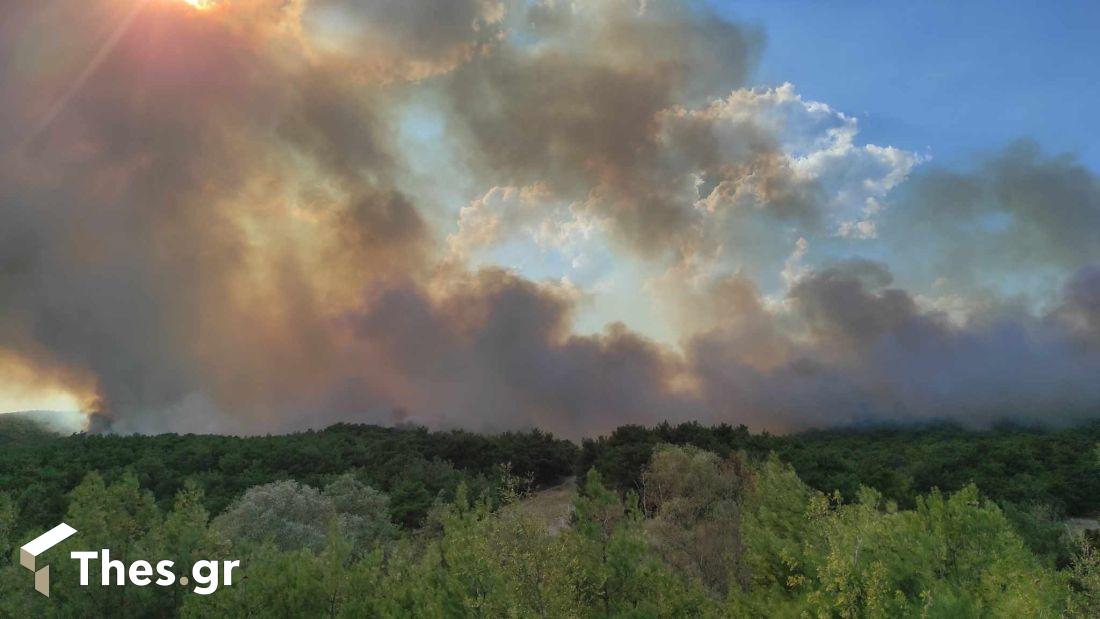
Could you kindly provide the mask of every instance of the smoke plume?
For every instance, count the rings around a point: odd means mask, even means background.
[[[97,430],[270,432],[352,421],[493,430],[538,427],[575,437],[625,424],[696,419],[780,430],[870,420],[953,419],[982,424],[1006,417],[1056,423],[1094,416],[1100,409],[1100,181],[1069,155],[1051,157],[1024,140],[968,169],[937,169],[916,153],[858,141],[858,122],[820,102],[804,101],[790,84],[754,89],[750,81],[765,35],[686,0],[495,1],[218,0],[199,9],[179,0],[54,0],[0,5],[0,392],[58,384],[81,399]]]

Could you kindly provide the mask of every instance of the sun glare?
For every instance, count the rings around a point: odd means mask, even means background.
[[[180,0],[184,3],[198,10],[204,10],[212,7],[214,3],[214,0]]]

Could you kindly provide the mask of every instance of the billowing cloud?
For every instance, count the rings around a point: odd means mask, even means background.
[[[389,0],[358,2],[351,0],[311,0],[298,3],[302,14],[301,25],[313,47],[352,75],[377,80],[417,80],[445,73],[487,51],[503,34],[501,23],[506,13],[502,0],[459,0],[435,4]]]
[[[765,36],[690,2],[461,0],[447,3],[323,0],[219,0],[200,10],[178,0],[65,1],[0,5],[0,395],[65,392],[95,414],[95,427],[124,431],[277,432],[347,420],[386,423],[405,420],[486,430],[538,426],[576,437],[625,423],[696,419],[784,429],[868,419],[1023,417],[1050,421],[1094,414],[1100,401],[1095,234],[1100,213],[1096,176],[1068,157],[1044,157],[1034,145],[1016,145],[968,171],[922,170],[926,156],[860,141],[858,119],[798,95],[793,85],[753,88],[750,79]],[[536,273],[501,257],[546,253]]]
[[[941,279],[940,289],[958,291],[982,287],[1000,293],[1036,290],[1049,294],[1067,274],[1100,261],[1100,237],[1094,232],[1100,228],[1100,179],[1070,155],[1045,156],[1034,142],[1022,140],[999,152],[983,156],[972,170],[933,168],[915,176],[909,186],[901,188],[897,206],[883,215],[883,228],[902,253],[906,268],[925,279]]]
[[[955,325],[941,312],[923,311],[906,291],[890,287],[892,276],[881,264],[856,260],[809,273],[790,290],[786,312],[769,315],[756,310],[748,327],[736,321],[695,337],[687,346],[687,355],[708,399],[708,408],[762,425],[790,428],[857,422],[950,419],[983,424],[1003,419],[1040,423],[1065,422],[1094,416],[1100,392],[1094,378],[1100,370],[1100,349],[1081,336],[1092,329],[1088,307],[1095,302],[1095,278],[1090,270],[1079,274],[1067,285],[1054,310],[1044,316],[1033,316],[1020,309],[972,314],[964,326]],[[759,307],[750,290],[744,290],[742,304]],[[764,368],[755,360],[770,359]]]
[[[626,419],[651,423],[667,418],[690,418],[689,400],[677,386],[680,360],[675,353],[614,323],[596,337],[571,335],[568,318],[574,304],[574,292],[561,286],[533,283],[501,270],[484,270],[447,283],[444,290],[423,289],[407,285],[379,290],[361,313],[351,317],[356,335],[377,351],[414,420],[431,421],[417,415],[417,411],[444,411],[445,417],[439,421],[482,429],[537,426],[572,435],[581,431],[610,430]]]

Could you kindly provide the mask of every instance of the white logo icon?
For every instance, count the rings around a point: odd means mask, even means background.
[[[75,534],[77,530],[66,524],[61,523],[20,548],[20,565],[35,573],[35,590],[49,598],[49,565],[45,565],[40,568],[36,565],[36,559],[44,552]]]

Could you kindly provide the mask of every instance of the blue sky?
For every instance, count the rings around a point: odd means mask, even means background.
[[[1047,152],[1074,152],[1093,170],[1100,169],[1098,100],[1100,92],[1100,2],[1069,2],[797,2],[752,0],[714,3],[721,15],[762,26],[768,41],[754,81],[765,85],[792,81],[804,97],[825,102],[860,119],[862,140],[931,154],[939,164],[965,164],[977,152],[994,149],[1018,137],[1034,137]]]

